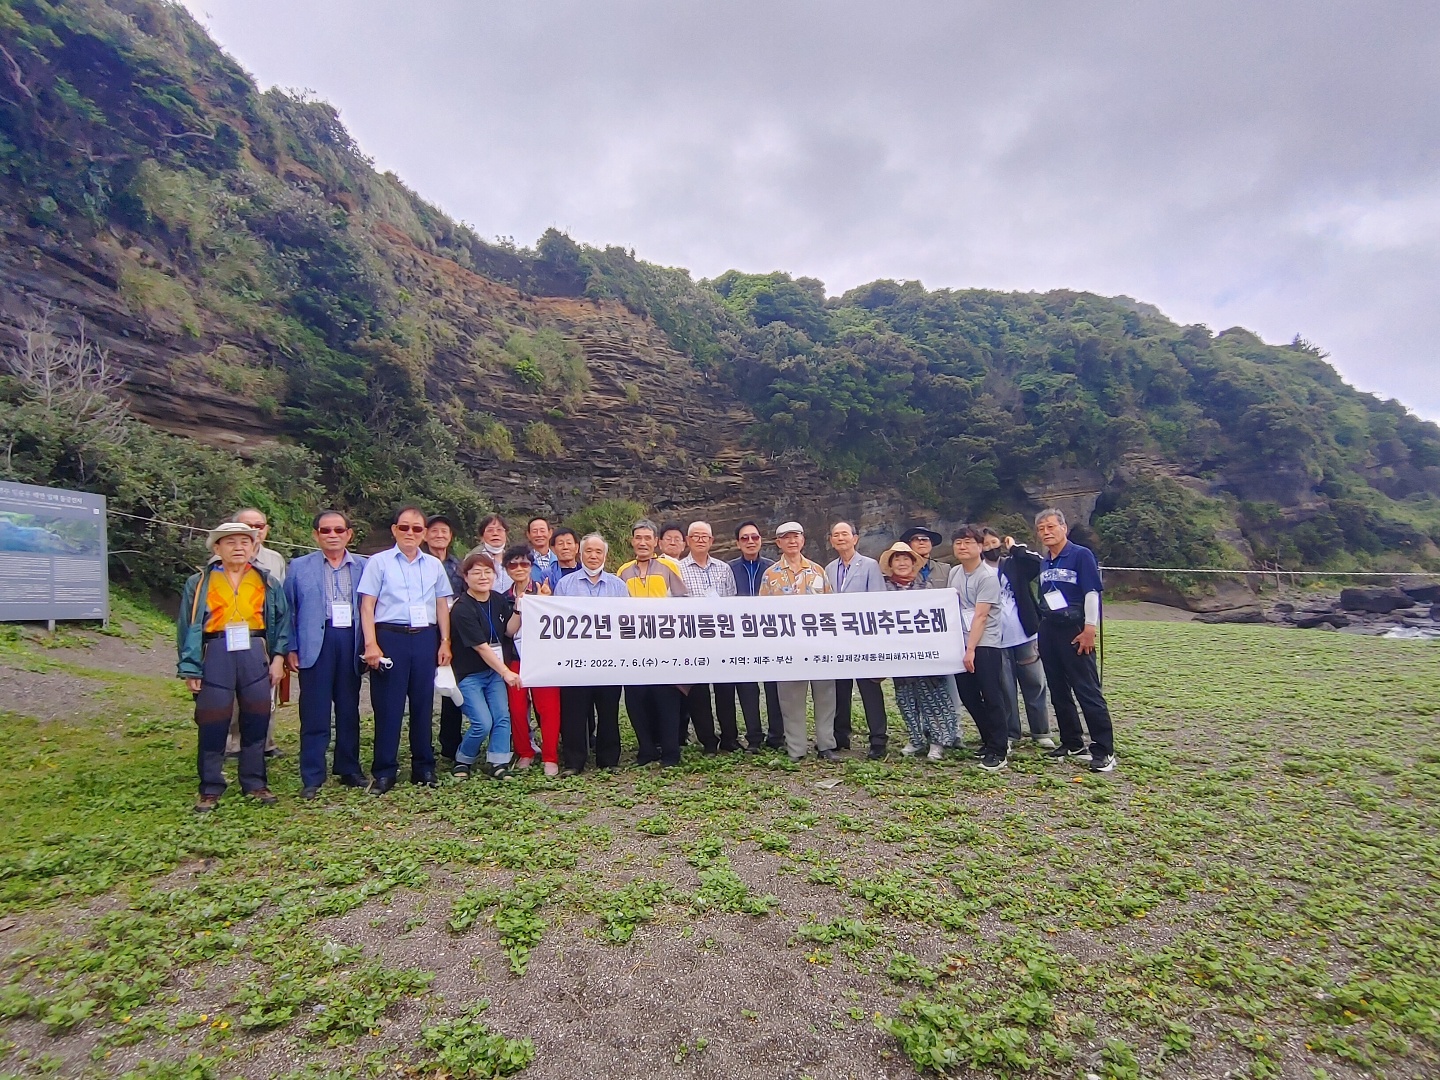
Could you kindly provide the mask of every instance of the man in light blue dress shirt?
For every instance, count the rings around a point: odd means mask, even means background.
[[[411,782],[435,787],[435,761],[432,733],[435,668],[451,663],[449,600],[453,591],[441,560],[419,550],[426,531],[426,517],[417,507],[407,506],[397,511],[391,529],[396,545],[371,557],[364,568],[358,589],[364,642],[363,660],[372,670],[372,702],[375,713],[375,739],[370,792],[379,796],[394,787],[398,773],[398,745],[407,699],[410,713]]]
[[[618,714],[622,690],[620,686],[566,686],[560,688],[562,775],[574,775],[584,770],[588,762],[590,743],[594,744],[596,766],[613,769],[618,766],[621,749]],[[597,532],[582,537],[580,544],[580,569],[559,579],[554,591],[555,596],[597,599],[629,598],[627,583],[604,569],[608,553],[608,542]],[[609,606],[602,611],[608,615]]]
[[[824,568],[832,590],[837,593],[885,592],[885,581],[877,561],[856,551],[857,534],[851,522],[838,521],[832,527],[828,541],[839,557]],[[879,760],[885,756],[888,741],[886,712],[880,679],[856,679],[869,733],[869,760]],[[851,679],[835,680],[836,694],[835,736],[838,749],[849,749],[852,735],[851,712]]]

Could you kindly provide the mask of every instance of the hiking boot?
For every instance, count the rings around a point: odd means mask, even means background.
[[[216,809],[219,799],[219,795],[212,795],[202,794],[197,799],[193,807],[193,811],[198,814],[202,814],[209,813]]]
[[[262,788],[250,792],[246,792],[245,796],[264,806],[274,806],[278,801],[277,797],[267,788]]]

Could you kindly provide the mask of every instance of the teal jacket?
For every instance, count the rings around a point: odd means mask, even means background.
[[[212,564],[189,578],[184,588],[177,624],[178,674],[180,678],[198,678],[203,676],[203,630],[209,614],[207,600],[209,574],[220,571],[220,564]],[[266,645],[269,656],[284,655],[290,651],[289,632],[289,610],[282,586],[266,571],[251,564],[265,581],[265,597],[262,610]]]

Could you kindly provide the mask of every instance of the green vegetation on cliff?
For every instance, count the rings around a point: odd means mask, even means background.
[[[1440,428],[1347,386],[1309,343],[1269,346],[1246,331],[1177,326],[1143,303],[1076,293],[1014,294],[877,281],[831,299],[817,280],[731,271],[710,282],[640,261],[622,248],[590,248],[552,230],[532,250],[484,242],[366,160],[328,104],[257,86],[180,7],[153,0],[0,0],[0,225],[15,257],[33,237],[100,262],[130,335],[184,342],[194,361],[170,377],[207,383],[253,403],[285,443],[245,459],[131,421],[78,424],[21,379],[0,375],[0,469],[13,478],[101,489],[123,510],[174,520],[207,520],[243,497],[297,527],[322,494],[373,521],[401,498],[419,498],[473,521],[485,504],[470,476],[494,461],[549,462],[564,451],[551,420],[583,413],[592,387],[584,353],[559,330],[457,306],[453,297],[417,289],[402,264],[419,258],[506,284],[528,296],[618,302],[654,324],[677,351],[754,411],[757,450],[810,455],[844,487],[894,488],[947,519],[1026,511],[1062,470],[1101,491],[1093,532],[1107,555],[1137,562],[1278,560],[1289,566],[1435,566],[1440,556]],[[534,396],[534,415],[509,427],[455,397],[453,356]],[[153,581],[171,581],[191,556],[172,533],[133,523],[119,527],[114,547],[154,555]]]

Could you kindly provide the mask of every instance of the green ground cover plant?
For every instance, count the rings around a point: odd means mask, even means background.
[[[1119,772],[1101,778],[1018,751],[1008,772],[985,776],[959,755],[936,765],[898,760],[790,767],[776,756],[706,758],[689,749],[679,770],[634,769],[549,781],[535,770],[507,783],[398,789],[383,800],[328,786],[314,803],[300,803],[291,758],[273,766],[280,807],[246,806],[232,790],[212,816],[190,814],[194,747],[186,697],[171,678],[105,671],[88,664],[87,632],[50,649],[31,631],[5,638],[0,676],[86,679],[90,713],[56,720],[0,715],[0,927],[0,1074],[22,1076],[449,1076],[562,1075],[567,1046],[517,1020],[555,1008],[555,981],[572,951],[618,959],[621,972],[692,954],[716,980],[744,981],[755,957],[734,953],[725,935],[772,931],[766,961],[838,989],[821,1022],[827,1038],[889,1070],[1006,1077],[1421,1076],[1440,1070],[1440,652],[1432,645],[1249,627],[1115,623],[1106,635],[1106,684],[1118,722]],[[666,1077],[719,1067],[739,1076],[750,1033],[804,1023],[748,1006],[712,1030],[662,1031],[623,1058],[627,1067]],[[161,625],[132,599],[125,625],[129,646]]]

